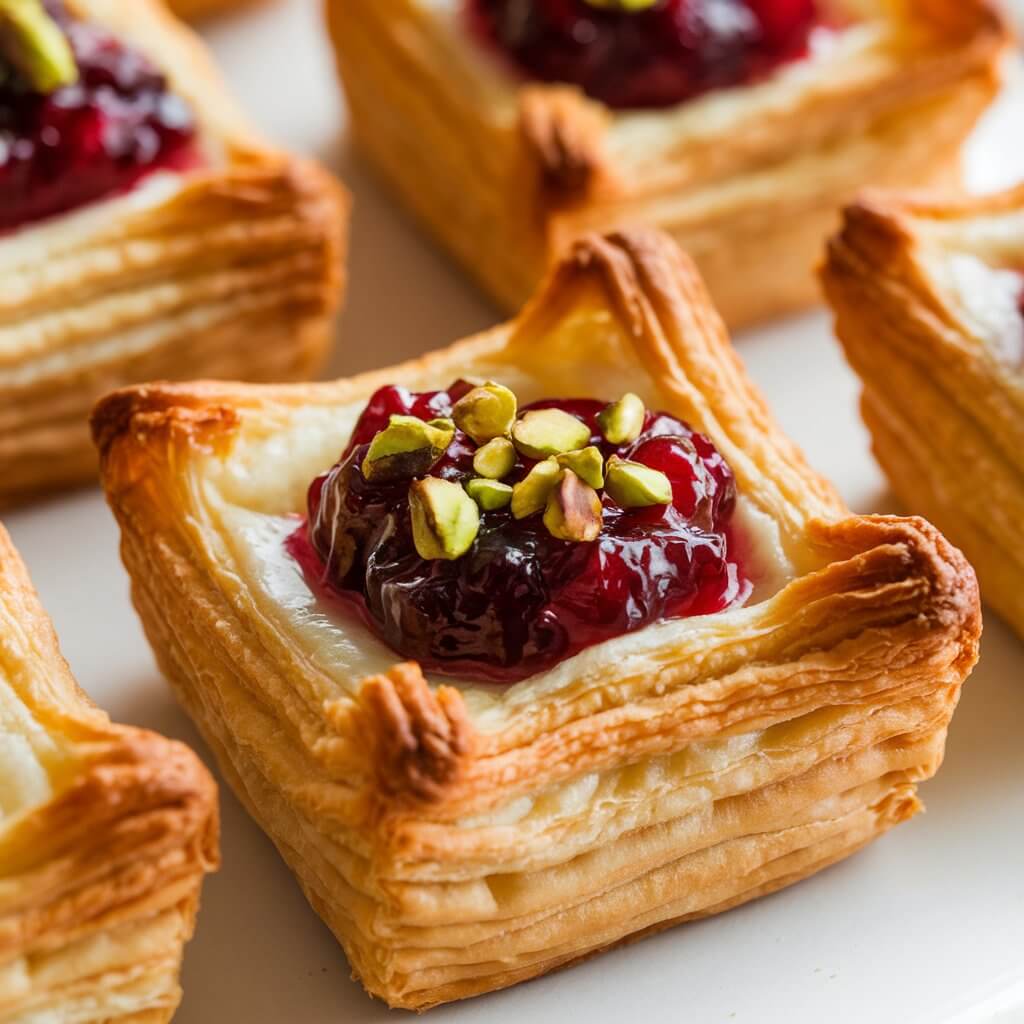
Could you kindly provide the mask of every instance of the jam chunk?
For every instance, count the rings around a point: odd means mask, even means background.
[[[356,612],[395,651],[438,673],[510,683],[528,677],[591,645],[668,618],[708,614],[742,601],[751,591],[730,542],[730,523],[737,496],[732,471],[708,439],[670,415],[643,410],[630,440],[617,445],[607,440],[598,419],[612,407],[595,400],[542,401],[519,410],[519,423],[542,410],[558,410],[584,426],[573,451],[537,460],[513,448],[500,482],[478,474],[480,446],[459,428],[424,476],[458,484],[480,495],[469,546],[462,534],[457,557],[423,557],[414,533],[409,490],[420,500],[421,484],[401,479],[368,480],[364,469],[371,445],[397,415],[446,425],[470,385],[459,381],[444,392],[413,393],[399,387],[383,387],[370,400],[340,461],[310,485],[307,520],[287,544],[312,581]],[[553,481],[539,503],[517,503],[525,480],[548,475]],[[618,502],[604,486],[603,462],[618,477]],[[589,517],[582,533],[570,529],[581,507]]]
[[[814,0],[632,0],[469,0],[469,19],[475,33],[501,52],[525,75],[536,80],[574,84],[612,108],[659,108],[679,103],[714,89],[739,85],[763,78],[778,66],[806,54],[809,37],[818,19]]]
[[[48,2],[44,7],[69,42],[78,77],[50,91],[42,91],[0,55],[0,230],[9,230],[127,190],[147,174],[159,169],[184,169],[197,163],[194,118],[187,104],[170,90],[167,79],[142,55],[95,24],[73,18],[59,2]]]

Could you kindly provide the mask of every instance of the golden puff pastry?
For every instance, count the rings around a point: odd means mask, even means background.
[[[528,298],[548,261],[580,233],[639,223],[665,229],[693,256],[726,323],[736,327],[812,304],[819,299],[812,269],[839,209],[864,184],[907,186],[957,179],[961,143],[997,89],[997,61],[1008,31],[987,0],[834,0],[824,5],[835,21],[847,23],[803,58],[756,85],[720,90],[663,110],[617,112],[587,98],[576,87],[521,83],[466,30],[462,0],[327,0],[329,24],[356,138],[362,150],[413,213],[503,308],[512,312]]]
[[[186,100],[198,122],[199,166],[150,174],[128,192],[0,234],[0,505],[92,477],[97,467],[87,428],[88,411],[99,396],[118,386],[141,380],[203,376],[271,380],[306,379],[321,365],[332,337],[332,316],[340,296],[347,199],[337,182],[315,164],[272,149],[253,133],[231,101],[200,42],[166,12],[160,0],[66,0],[68,12],[105,28],[149,58],[167,77],[175,94]]]
[[[333,383],[278,387],[214,384],[151,385],[124,390],[101,401],[92,419],[108,498],[119,523],[135,603],[161,666],[249,811],[275,842],[367,989],[394,1007],[420,1009],[514,984],[678,922],[721,911],[804,877],[854,851],[919,809],[915,784],[935,772],[962,682],[975,662],[981,622],[974,574],[959,553],[923,520],[853,515],[782,434],[743,370],[689,260],[662,234],[637,232],[581,240],[553,270],[525,312],[508,324],[395,367]],[[421,391],[467,376],[504,382],[524,399],[631,392],[705,433],[734,470],[740,495],[735,514],[747,539],[756,591],[744,606],[701,617],[666,620],[585,650],[511,687],[426,675],[313,589],[282,547],[303,512],[308,482],[338,457],[368,396],[387,383]]]
[[[197,19],[228,12],[266,2],[266,0],[167,0],[167,4],[178,16],[189,19]]]
[[[822,276],[846,356],[863,381],[862,414],[872,436],[875,453],[904,506],[935,521],[962,548],[978,572],[984,597],[1024,637],[1024,556],[1020,545],[1024,506],[1024,187],[1002,193],[974,198],[912,197],[880,193],[867,195],[846,209],[842,229],[831,242]]]
[[[218,816],[215,784],[194,754],[183,745],[146,731],[116,725],[80,691],[61,655],[54,632],[7,533],[0,527],[0,862],[0,1023],[17,1024],[45,1021],[106,1024],[169,1022],[181,997],[178,978],[184,944],[192,935],[203,875],[218,865]]]

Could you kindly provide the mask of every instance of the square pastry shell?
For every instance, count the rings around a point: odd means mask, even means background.
[[[138,381],[202,376],[267,380],[308,379],[320,366],[330,346],[332,317],[340,296],[347,199],[340,185],[320,167],[271,148],[250,129],[230,99],[202,44],[155,0],[67,0],[71,11],[107,27],[152,60],[196,113],[203,167],[181,173],[155,172],[127,194],[36,223],[0,237],[0,505],[95,476],[96,464],[86,425],[91,405],[108,390]]]
[[[368,990],[393,1006],[419,1009],[513,984],[676,922],[717,912],[797,880],[853,851],[917,810],[916,783],[936,771],[961,684],[975,661],[980,623],[975,579],[963,557],[923,520],[852,515],[780,431],[738,361],[692,265],[665,235],[636,232],[578,242],[515,321],[399,366],[333,383],[280,387],[204,384],[133,388],[106,398],[94,413],[94,432],[138,611],[165,674],[215,752],[227,779],[286,859]],[[365,628],[325,607],[281,548],[285,535],[298,526],[310,480],[336,460],[365,401],[382,384],[439,388],[464,375],[502,380],[523,398],[618,395],[627,387],[707,434],[735,471],[757,590],[751,603],[713,615],[658,623],[588,650],[509,688],[426,677],[415,663],[404,663]]]
[[[715,92],[664,110],[617,112],[587,98],[575,87],[522,82],[466,29],[463,0],[327,0],[329,24],[357,144],[409,209],[506,311],[517,310],[532,292],[551,258],[583,231],[646,223],[669,232],[694,258],[721,314],[734,327],[814,303],[818,298],[812,270],[841,205],[865,184],[906,186],[957,180],[961,143],[997,89],[997,62],[1009,34],[988,0],[821,0],[829,18],[845,27],[825,33],[807,58],[784,67],[765,82]]]
[[[875,453],[905,507],[927,516],[961,546],[977,570],[986,600],[1024,637],[1024,371],[1024,187],[996,194],[964,199],[871,193],[846,209],[842,230],[832,241],[822,276],[848,360],[863,381],[862,414],[872,436]]]
[[[194,754],[183,745],[142,730],[114,725],[79,689],[60,654],[52,626],[4,529],[0,531],[0,1023],[53,1021],[98,1024],[110,1021],[168,1022],[181,997],[178,979],[184,944],[192,934],[202,878],[218,864],[218,817],[215,784]]]

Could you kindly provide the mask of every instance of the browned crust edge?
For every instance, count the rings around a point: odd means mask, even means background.
[[[194,753],[184,745],[145,730],[112,724],[78,687],[60,653],[55,633],[7,532],[0,525],[0,602],[29,636],[41,662],[32,668],[46,679],[24,696],[34,717],[69,748],[74,769],[50,802],[32,809],[0,827],[0,960],[57,950],[74,941],[165,910],[196,904],[203,875],[219,867],[219,819],[216,783]]]

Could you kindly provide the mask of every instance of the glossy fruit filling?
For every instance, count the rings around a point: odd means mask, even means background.
[[[395,413],[427,420],[451,415],[453,405],[471,386],[459,381],[446,391],[413,393],[399,387],[384,387],[371,398],[339,463],[312,483],[308,497],[308,521],[288,540],[288,548],[321,594],[325,588],[352,608],[394,650],[435,672],[508,683],[528,677],[587,647],[664,619],[708,614],[745,600],[752,589],[736,560],[729,530],[737,495],[732,471],[708,439],[668,414],[644,412],[641,432],[632,443],[616,446],[603,439],[596,417],[605,404],[594,400],[545,401],[518,411],[561,408],[583,423],[604,457],[619,455],[663,472],[671,483],[671,503],[624,509],[606,492],[601,497],[603,520],[596,541],[572,542],[553,537],[540,513],[516,519],[508,507],[480,512],[479,533],[466,553],[454,559],[425,559],[418,553],[412,534],[408,480],[372,483],[361,470],[371,441]],[[473,458],[478,446],[459,429],[429,475],[463,484],[474,476]],[[511,486],[522,480],[536,462],[516,451],[514,465],[504,478]]]
[[[48,93],[36,91],[0,58],[0,230],[9,230],[129,189],[147,174],[159,169],[181,170],[196,165],[195,123],[188,105],[170,90],[165,76],[142,55],[98,26],[71,17],[60,3],[48,2],[45,6],[69,41],[78,72],[78,80]]]
[[[745,84],[764,78],[782,64],[806,55],[812,30],[819,22],[816,0],[656,0],[652,3],[634,0],[469,0],[470,29],[490,46],[499,49],[525,76],[542,81],[574,84],[594,98],[614,108],[657,108],[676,104],[715,89]]]

